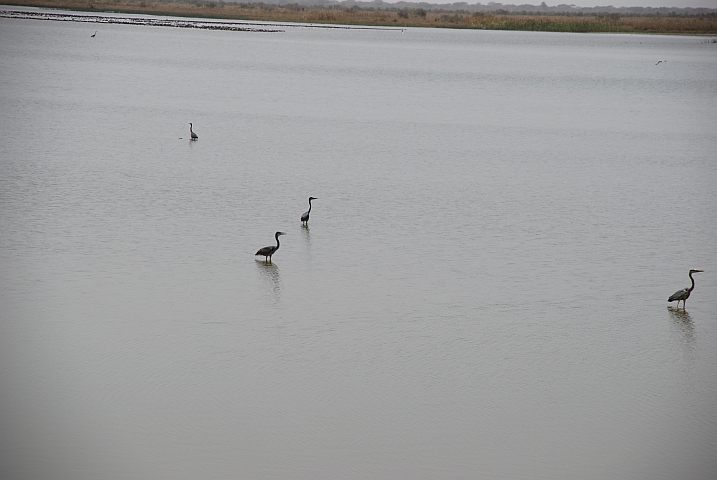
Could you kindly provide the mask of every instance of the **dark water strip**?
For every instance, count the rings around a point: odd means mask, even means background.
[[[181,20],[176,19],[142,18],[122,17],[61,13],[14,11],[0,10],[0,18],[32,19],[39,20],[62,21],[93,23],[140,25],[182,28],[191,28],[215,30],[281,33],[285,30],[262,28],[254,28],[255,26],[268,27],[289,27],[335,29],[376,30],[403,31],[396,28],[335,25],[296,24],[254,23],[247,22],[237,23],[213,21]]]
[[[0,17],[5,18],[30,19],[39,20],[62,21],[108,24],[120,24],[153,26],[183,28],[192,28],[214,30],[279,33],[285,30],[247,27],[243,24],[216,22],[209,22],[189,20],[164,19],[154,18],[136,18],[92,15],[62,14],[39,12],[0,11]]]

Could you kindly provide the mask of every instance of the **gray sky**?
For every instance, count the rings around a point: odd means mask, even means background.
[[[550,6],[555,6],[561,4],[572,4],[583,7],[605,6],[610,5],[617,7],[639,6],[644,7],[696,7],[717,8],[717,0],[556,0],[545,0],[546,4]],[[529,4],[536,5],[540,4],[543,0],[424,0],[429,3],[444,4],[456,1],[465,1],[469,4],[474,4],[478,2],[485,4],[492,2],[517,5],[522,4]],[[391,2],[391,0],[383,0]]]
[[[587,7],[611,5],[617,7],[628,7],[632,6],[651,7],[696,7],[717,8],[717,0],[603,0],[599,1],[593,0],[579,0],[551,1],[545,0],[548,5],[552,6],[560,4],[574,4],[578,6]],[[513,3],[508,0],[503,0],[503,3]],[[527,1],[518,3],[533,3]]]

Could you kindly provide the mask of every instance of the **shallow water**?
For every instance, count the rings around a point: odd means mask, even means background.
[[[5,134],[0,157],[0,470],[17,479],[302,478],[708,479],[717,467],[717,271],[716,49],[698,38],[431,30],[335,30],[289,27],[282,33],[230,32],[104,24],[93,39],[94,25],[0,18],[0,126]],[[688,269],[703,268],[686,312],[667,306],[666,297],[689,284]],[[271,265],[253,255],[279,230],[287,231]],[[298,222],[309,195],[315,196],[308,229]],[[189,142],[188,122],[192,122],[200,140]]]

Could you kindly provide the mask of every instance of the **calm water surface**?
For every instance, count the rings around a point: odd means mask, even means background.
[[[283,33],[253,33],[0,19],[0,306],[0,470],[12,479],[480,479],[708,479],[717,469],[717,129],[717,47],[698,38],[431,30],[333,30],[287,27]],[[667,306],[666,297],[689,284],[688,269],[704,268],[685,313]],[[271,244],[276,230],[287,232],[272,265],[254,259],[256,249]],[[316,196],[308,229],[299,224],[309,195]],[[189,142],[188,122],[193,122],[200,141]]]

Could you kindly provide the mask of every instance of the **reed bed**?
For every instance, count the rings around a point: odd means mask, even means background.
[[[329,9],[249,4],[229,4],[210,2],[182,3],[121,0],[14,0],[11,4],[23,6],[32,6],[91,12],[139,13],[144,14],[223,19],[373,26],[458,28],[465,29],[507,30],[591,33],[636,33],[669,34],[717,35],[717,17],[681,17],[649,16],[621,17],[616,14],[592,16],[558,15],[553,16],[507,15],[476,13],[471,14],[430,12],[424,10],[368,11],[354,9]]]

